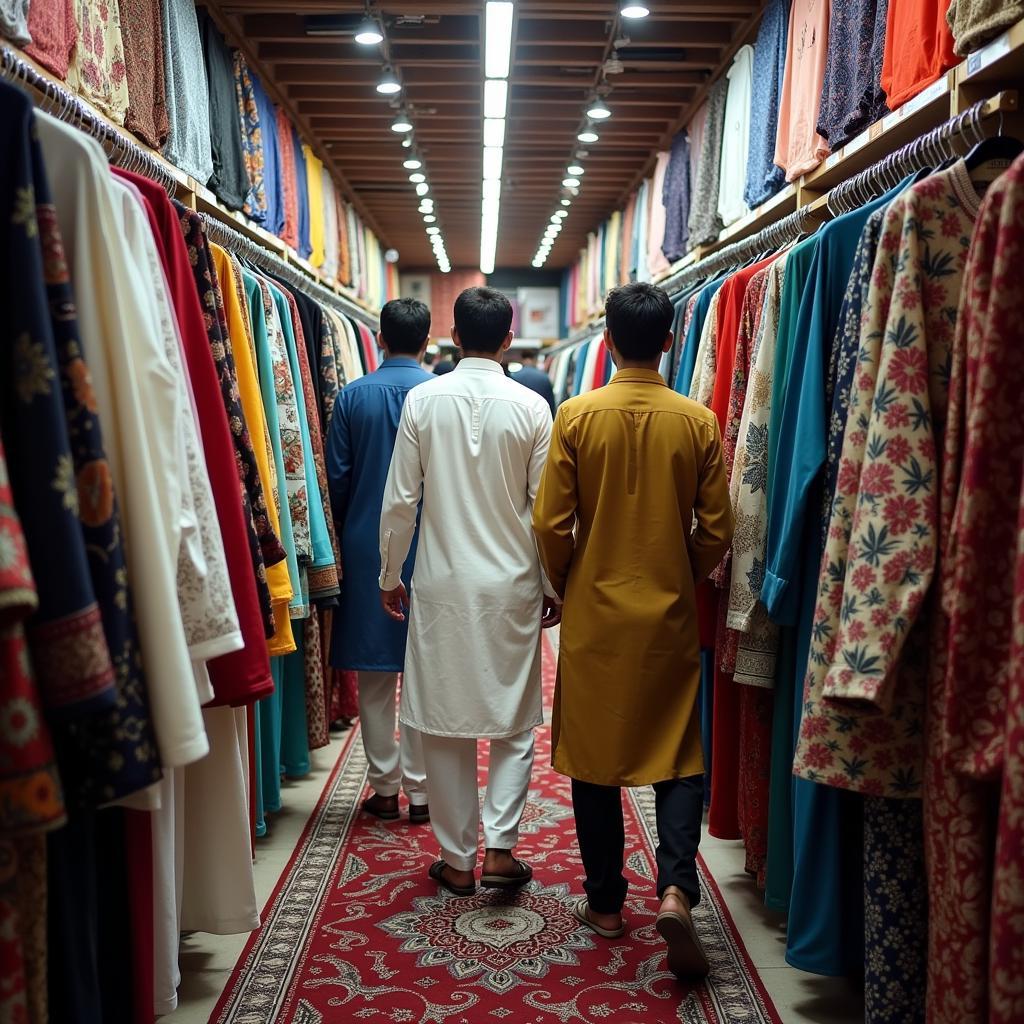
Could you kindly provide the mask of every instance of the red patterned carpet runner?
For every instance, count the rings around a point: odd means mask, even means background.
[[[576,923],[569,908],[581,890],[582,872],[576,844],[568,781],[551,770],[549,729],[539,730],[534,780],[517,853],[535,866],[534,882],[513,897],[482,890],[474,898],[452,898],[427,878],[427,869],[439,853],[430,828],[410,826],[407,818],[385,825],[357,811],[365,788],[366,762],[356,733],[347,743],[293,857],[265,909],[263,927],[251,938],[211,1019],[219,1024],[338,1024],[362,1021],[401,1024],[598,1024],[679,1024],[781,1024],[713,881],[701,863],[702,900],[693,914],[713,968],[708,984],[689,988],[678,983],[667,970],[661,941],[656,932],[654,796],[651,789],[629,791],[625,801],[629,895],[625,912],[630,931],[617,943],[601,939]],[[544,680],[549,699],[554,685],[554,656],[546,642]]]

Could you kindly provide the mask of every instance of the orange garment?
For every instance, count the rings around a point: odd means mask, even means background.
[[[339,194],[337,198],[337,214],[339,245],[339,265],[338,280],[343,284],[347,285],[351,284],[351,259],[348,230],[348,206]]]
[[[775,163],[785,171],[787,181],[791,182],[813,169],[829,154],[829,146],[816,130],[827,57],[829,30],[830,0],[794,0],[790,16],[786,59],[776,139]],[[894,0],[889,7],[897,6]]]
[[[946,17],[949,0],[900,0],[889,4],[881,83],[891,110],[898,108],[958,63],[954,48],[954,41]]]

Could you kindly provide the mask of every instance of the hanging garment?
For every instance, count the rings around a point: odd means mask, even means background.
[[[543,594],[542,577],[530,517],[549,443],[551,412],[542,398],[505,377],[500,364],[490,359],[463,358],[454,371],[413,388],[407,396],[383,500],[380,526],[381,590],[396,589],[414,535],[421,492],[426,495],[420,518],[420,541],[413,578],[408,640],[401,701],[401,721],[422,732],[453,737],[502,737],[516,735],[541,724],[540,659],[540,614]],[[477,513],[469,519],[459,510],[469,487],[478,497]],[[482,449],[501,454],[497,459],[480,459]]]
[[[830,4],[825,0],[794,0],[789,22],[785,73],[780,98],[775,163],[785,171],[786,180],[792,182],[817,166],[829,153],[828,144],[817,132],[819,108],[827,56]]]
[[[954,37],[956,53],[961,56],[974,52],[1024,17],[1024,3],[1019,0],[951,0],[946,15],[946,19]]]
[[[338,608],[334,614],[330,662],[337,669],[398,673],[404,668],[407,625],[390,619],[379,607],[379,557],[371,541],[378,532],[383,494],[405,398],[411,388],[432,378],[413,358],[395,357],[385,360],[378,370],[343,389],[334,405],[328,439],[327,460],[334,520],[341,526],[343,578]],[[402,570],[402,580],[409,587],[414,564],[416,544],[415,537]]]
[[[958,62],[953,47],[953,37],[946,19],[949,0],[891,0],[888,8],[885,47],[881,81],[890,110],[897,109]]]
[[[204,64],[208,85],[212,167],[212,174],[208,180],[208,186],[229,209],[238,210],[243,209],[250,186],[240,126],[233,54],[216,25],[203,8],[197,11],[202,37]]]
[[[744,197],[746,171],[748,166],[754,49],[746,44],[739,49],[727,74],[729,82],[724,119],[718,201],[718,215],[724,226],[732,224],[748,212]]]
[[[121,18],[125,69],[128,93],[128,107],[124,126],[154,149],[162,150],[170,129],[166,104],[162,17],[159,0],[118,0]]]
[[[180,416],[174,374],[167,364],[161,341],[141,303],[147,286],[136,280],[136,268],[123,247],[107,246],[102,240],[126,236],[122,211],[115,202],[107,162],[98,144],[39,111],[34,118],[53,187],[54,202],[76,296],[83,358],[91,369],[98,415],[115,441],[107,450],[114,487],[121,503],[126,555],[134,597],[148,690],[161,760],[165,768],[203,757],[208,750],[178,602],[176,567],[181,538],[179,467],[176,427]]]
[[[880,119],[887,111],[884,91],[881,86],[881,72],[884,49],[889,0],[858,0],[854,3],[833,5],[829,28],[829,40],[817,129],[833,151]]]
[[[72,0],[59,0],[43,3],[38,1],[30,3],[28,26],[32,41],[25,51],[46,69],[62,80],[67,80],[71,59],[76,46],[78,33]]]
[[[74,0],[74,11],[77,30],[77,43],[73,52],[67,75],[67,84],[118,125],[123,125],[129,104],[128,79],[126,73],[120,10],[118,3],[102,3],[95,0]]]
[[[677,133],[673,141],[665,177],[662,201],[666,211],[666,220],[663,244],[663,254],[670,264],[684,256],[687,248],[690,199],[690,143],[685,129]],[[635,208],[635,198],[630,197],[631,208]],[[627,226],[626,239],[631,238],[631,232]],[[628,276],[624,275],[622,280],[628,280]]]
[[[321,270],[330,279],[336,279],[338,275],[340,250],[338,239],[338,229],[337,210],[334,181],[326,167],[322,170],[322,194],[324,210],[324,261]]]
[[[280,237],[288,245],[297,250],[299,243],[299,194],[296,176],[296,165],[293,130],[291,123],[286,113],[279,106],[276,111],[276,128],[281,161],[281,171],[284,224]]]
[[[218,246],[211,245],[213,264],[221,288],[231,349],[235,360],[241,406],[252,446],[264,499],[266,524],[260,523],[261,546],[274,616],[274,634],[268,640],[268,652],[271,656],[288,653],[295,649],[288,610],[293,593],[287,561],[279,559],[278,555],[286,555],[274,459],[260,388],[252,326],[241,272],[236,270],[226,252]]]
[[[722,227],[718,209],[721,162],[726,106],[729,84],[727,78],[723,76],[710,89],[706,104],[706,119],[701,140],[697,170],[693,183],[693,188],[688,226],[690,248],[716,240]]]
[[[664,184],[670,156],[668,152],[658,152],[653,181],[651,188],[650,217],[647,240],[648,248],[647,260],[648,272],[652,278],[668,268],[668,263],[662,250],[666,226],[666,211],[664,203]],[[621,214],[617,210],[612,219],[617,230]],[[602,295],[614,285],[606,280],[605,285],[599,290]],[[608,263],[603,258],[601,262],[603,267]]]
[[[324,166],[310,146],[303,144],[302,148],[306,169],[308,196],[310,250],[309,261],[316,269],[323,265],[325,257],[325,229],[323,189],[324,181]]]
[[[555,589],[565,600],[552,740],[554,765],[560,773],[595,784],[636,786],[700,773],[703,769],[696,703],[700,655],[694,625],[696,582],[707,576],[726,550],[732,526],[717,423],[711,413],[672,393],[656,371],[624,370],[586,399],[571,400],[560,408],[553,434],[551,453],[534,509],[534,525],[544,564]],[[678,519],[678,542],[652,544],[638,578],[635,562],[628,569],[629,587],[607,574],[608,562],[586,557],[589,545],[612,552],[627,542],[631,551],[646,533],[639,525],[655,509],[672,507],[659,517],[667,529]],[[629,488],[614,488],[600,479],[602,462],[585,456],[610,444],[629,444],[617,465],[629,465]],[[618,697],[614,716],[600,713],[620,688],[624,671],[641,690],[625,716]],[[623,406],[644,414],[626,413],[627,424],[640,433],[623,442]],[[680,430],[692,455],[679,461],[670,457],[680,444]],[[628,634],[611,630],[608,623],[625,617],[633,624]],[[690,516],[677,513],[692,501],[697,527],[692,536]],[[666,559],[666,549],[680,553],[678,559]],[[602,599],[596,605],[591,599],[596,588]],[[665,475],[665,466],[675,466],[676,473]],[[579,535],[572,537],[578,516]]]
[[[744,199],[749,208],[754,208],[766,202],[782,188],[785,182],[784,172],[773,163],[778,126],[779,101],[782,91],[785,72],[788,31],[789,0],[769,0],[764,10],[754,50],[753,60],[749,142]]]
[[[0,0],[0,33],[18,46],[26,46],[32,42],[28,24],[30,0]]]
[[[308,174],[302,142],[293,125],[291,129],[292,135],[292,148],[294,156],[298,211],[298,242],[297,249],[301,258],[309,258],[312,251],[310,236],[310,222]]]
[[[925,821],[929,876],[928,1020],[1011,1023],[1019,1014],[1022,999],[1015,985],[1021,958],[1018,937],[1022,894],[1016,871],[1020,852],[1019,749],[1012,744],[1020,722],[1020,685],[1015,654],[1020,638],[1012,632],[1020,609],[1019,564],[1005,555],[1016,544],[1024,463],[1024,432],[1014,411],[1020,405],[1015,343],[1021,332],[1015,313],[1020,301],[1013,284],[1020,255],[1020,217],[1024,161],[1019,160],[987,190],[967,257],[949,368],[949,414],[941,467],[939,535],[939,601],[933,605],[932,671],[927,690],[927,736]],[[971,842],[950,847],[949,835],[969,835]],[[983,181],[985,167],[974,172]]]
[[[244,213],[259,225],[265,225],[267,217],[267,198],[265,182],[265,159],[261,134],[262,128],[252,77],[247,63],[240,50],[233,50],[233,57],[236,98],[241,130],[240,134],[248,182],[248,190],[243,207]]]
[[[284,227],[284,203],[281,158],[276,128],[277,120],[276,110],[258,76],[250,70],[249,76],[259,122],[259,139],[263,157],[263,179],[266,207],[264,227],[273,234],[280,235]]]
[[[209,93],[195,5],[191,0],[162,0],[165,83],[169,130],[164,156],[203,185],[208,182],[213,172]]]

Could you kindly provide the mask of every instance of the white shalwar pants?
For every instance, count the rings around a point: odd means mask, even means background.
[[[445,737],[422,733],[422,740],[430,799],[431,822],[444,859],[453,869],[466,871],[474,870],[478,860],[480,813],[477,755],[478,742],[475,738]],[[534,758],[534,732],[530,730],[510,737],[490,740],[490,761],[482,815],[485,848],[511,851],[517,844],[520,823],[526,805]]]
[[[368,780],[375,793],[385,797],[396,796],[403,787],[412,805],[420,806],[427,803],[426,775],[420,732],[403,724],[399,724],[399,734],[396,739],[397,691],[397,672],[358,671],[358,695],[361,735],[368,763]]]

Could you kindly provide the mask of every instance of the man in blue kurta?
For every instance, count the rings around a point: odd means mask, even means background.
[[[399,818],[398,792],[403,787],[410,803],[410,820],[424,824],[429,818],[421,740],[417,731],[402,727],[396,740],[396,678],[404,666],[407,625],[389,618],[380,606],[378,580],[380,572],[378,536],[383,493],[406,395],[412,387],[434,378],[419,366],[429,335],[430,313],[425,304],[411,298],[388,301],[381,311],[379,342],[387,357],[376,371],[344,387],[336,401],[328,431],[327,468],[333,512],[340,537],[343,575],[338,609],[334,617],[330,664],[337,669],[357,671],[361,730],[373,795],[362,804],[366,811],[386,821]],[[403,583],[409,588],[415,557],[415,538],[402,572]]]

